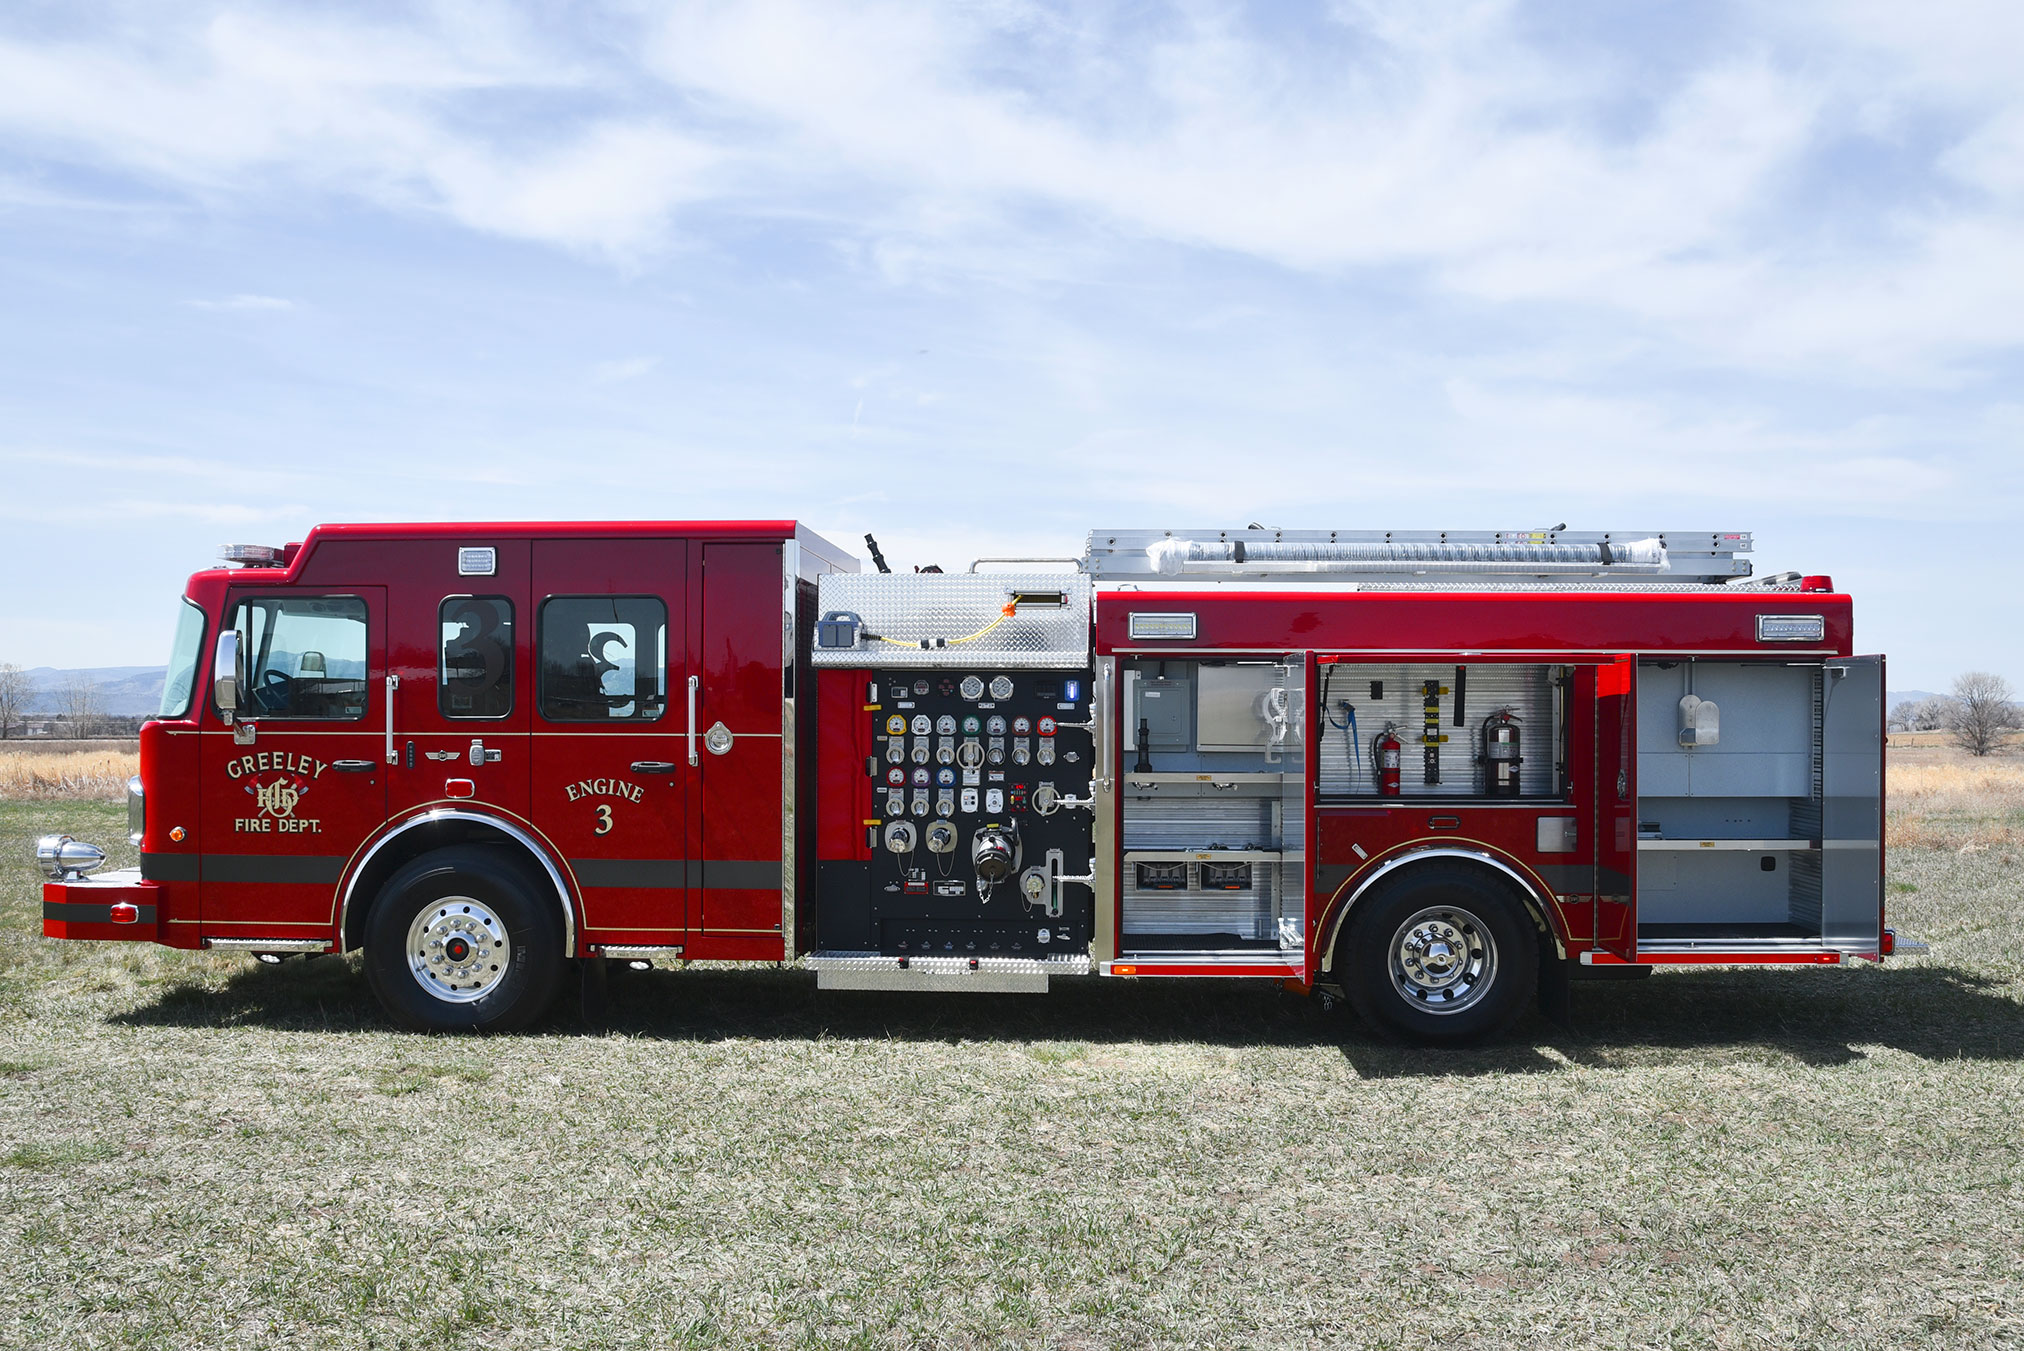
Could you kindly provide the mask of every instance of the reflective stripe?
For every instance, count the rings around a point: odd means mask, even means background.
[[[780,861],[571,859],[570,866],[585,889],[625,888],[654,889],[758,890],[777,891],[781,888],[782,871]]]
[[[342,877],[347,859],[341,856],[238,855],[209,854],[201,856],[202,880],[206,883],[334,884]]]
[[[111,924],[111,903],[53,902],[44,901],[42,916],[43,920],[71,923]],[[144,925],[153,925],[156,921],[156,908],[153,904],[137,905],[138,920],[120,927],[135,928]]]
[[[143,879],[158,881],[197,881],[199,874],[199,857],[194,854],[144,853],[140,860],[140,872]]]

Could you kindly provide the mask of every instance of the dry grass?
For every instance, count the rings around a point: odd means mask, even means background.
[[[2016,846],[2024,842],[2024,763],[2009,757],[1972,758],[1959,751],[1928,755],[1918,760],[1894,756],[1888,768],[1886,834],[1890,847],[1983,848]]]
[[[115,805],[0,803],[0,1345],[84,1347],[652,1346],[1981,1347],[2024,1340],[2024,1270],[2015,1259],[2024,1194],[2024,886],[2000,851],[1901,849],[1891,859],[1895,921],[1935,944],[1931,956],[1844,970],[1701,970],[1575,989],[1576,1034],[1528,1018],[1504,1044],[1450,1054],[1398,1049],[1296,997],[1254,983],[1064,982],[1045,998],[820,994],[802,972],[694,970],[615,976],[613,1029],[591,1030],[566,1006],[530,1035],[481,1039],[408,1037],[388,1030],[349,959],[259,967],[242,958],[40,940],[25,838],[48,828],[120,845]]]
[[[138,751],[101,748],[74,750],[20,749],[0,744],[0,800],[95,800],[124,799],[128,778],[138,772]]]

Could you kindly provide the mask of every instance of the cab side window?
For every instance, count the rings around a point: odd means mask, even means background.
[[[242,697],[248,716],[324,720],[355,720],[365,717],[367,701],[368,632],[365,601],[354,596],[275,596],[244,598],[235,609],[233,627],[238,631],[247,674],[247,691]]]
[[[514,696],[514,646],[512,601],[496,596],[457,596],[444,599],[439,610],[438,710],[449,719],[497,719],[511,714]]]
[[[545,720],[568,722],[651,721],[663,716],[667,700],[667,608],[658,598],[643,596],[553,597],[541,604],[538,628],[539,671],[538,692],[540,711]]]

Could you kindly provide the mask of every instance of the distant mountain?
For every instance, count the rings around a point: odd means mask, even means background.
[[[1916,702],[1943,696],[1927,691],[1911,689],[1907,690],[1888,691],[1886,695],[1886,709],[1892,708],[1904,701]]]
[[[32,713],[53,713],[63,711],[62,691],[74,677],[83,676],[99,688],[99,712],[114,716],[153,715],[159,707],[166,674],[166,666],[142,667],[78,668],[66,669],[42,667],[30,668],[24,672],[30,689],[26,711]]]

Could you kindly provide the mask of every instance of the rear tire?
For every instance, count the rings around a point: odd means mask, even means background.
[[[433,851],[400,868],[382,889],[367,925],[364,969],[371,987],[392,1020],[409,1030],[499,1032],[523,1029],[547,1010],[555,995],[563,969],[562,930],[553,899],[539,894],[521,869],[498,849],[464,846]]]
[[[1422,1044],[1458,1044],[1479,1040],[1504,1028],[1532,1001],[1538,977],[1538,937],[1532,921],[1511,889],[1477,868],[1455,864],[1432,864],[1408,870],[1359,904],[1338,945],[1335,968],[1358,1015],[1369,1025]]]

